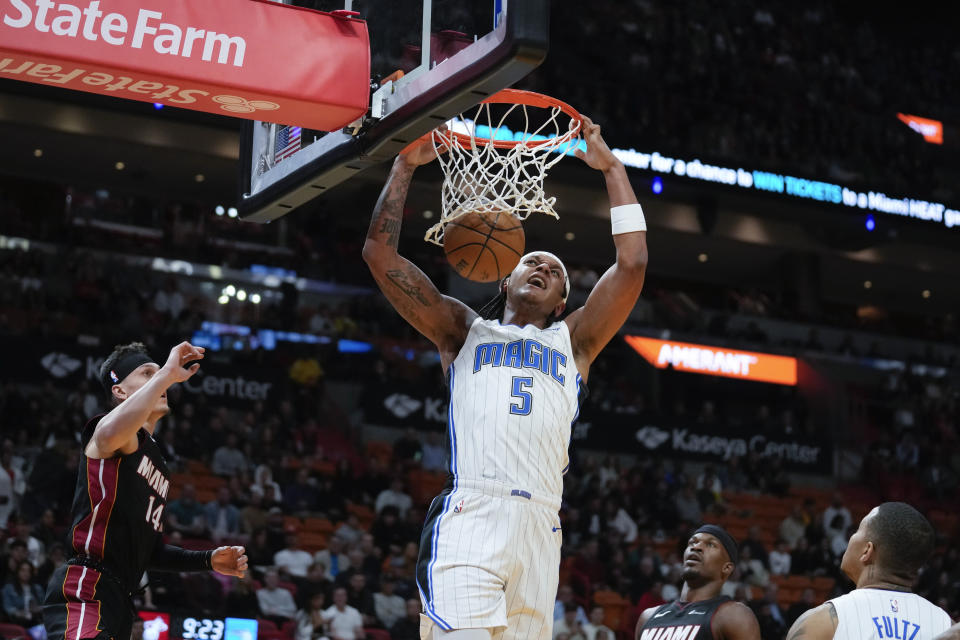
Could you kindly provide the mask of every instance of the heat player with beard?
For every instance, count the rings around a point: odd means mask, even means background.
[[[754,613],[745,605],[720,594],[722,586],[734,571],[738,557],[738,548],[735,540],[721,527],[714,525],[703,525],[690,537],[684,555],[683,585],[679,600],[645,610],[638,621],[635,640],[760,640],[760,628]]]
[[[51,576],[43,606],[43,618],[49,640],[129,640],[135,614],[131,593],[138,588],[145,570],[176,571],[214,570],[222,574],[242,577],[248,565],[243,547],[221,547],[211,551],[189,551],[163,543],[163,514],[170,488],[169,471],[160,449],[153,437],[157,422],[168,413],[167,390],[174,384],[186,381],[197,372],[205,350],[183,342],[172,349],[163,367],[155,363],[140,342],[117,347],[103,363],[99,375],[113,407],[109,413],[92,418],[82,430],[80,440],[83,449],[72,510],[73,524],[68,534],[73,556]]]

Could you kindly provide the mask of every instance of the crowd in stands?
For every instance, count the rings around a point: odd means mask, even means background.
[[[909,16],[856,3],[838,4],[820,0],[803,6],[761,4],[748,0],[726,3],[721,11],[706,1],[680,3],[607,0],[585,14],[575,5],[553,5],[552,42],[603,41],[603,47],[552,46],[548,60],[523,82],[523,86],[558,97],[590,114],[607,131],[615,131],[617,146],[749,167],[874,188],[901,195],[920,194],[949,201],[958,198],[951,176],[957,165],[956,151],[929,144],[897,119],[897,111],[957,123],[958,90],[945,80],[960,61],[960,49],[937,22],[917,12]]]
[[[380,638],[378,630],[397,640],[417,637],[420,605],[415,580],[419,538],[427,503],[444,483],[445,447],[438,433],[408,429],[389,442],[361,441],[342,424],[317,423],[316,404],[296,394],[272,408],[259,403],[247,410],[223,409],[190,398],[173,388],[170,399],[176,413],[161,423],[159,437],[175,471],[164,529],[169,542],[197,549],[230,542],[245,544],[253,571],[243,580],[208,574],[148,573],[138,605],[145,609],[260,618],[261,638]],[[643,609],[677,597],[685,538],[699,522],[719,522],[741,540],[741,563],[725,589],[729,595],[750,605],[758,615],[765,640],[779,639],[801,611],[849,588],[837,568],[848,537],[870,506],[886,496],[859,484],[837,493],[799,486],[770,459],[733,459],[712,466],[659,459],[585,454],[574,449],[572,470],[567,474],[562,511],[564,541],[561,583],[555,612],[557,640],[625,639]],[[38,602],[47,578],[71,553],[63,544],[79,456],[75,433],[88,404],[96,410],[103,398],[49,387],[28,391],[7,380],[0,395],[0,421],[15,428],[5,432],[0,465],[1,527],[6,529],[0,564],[5,619],[28,627],[39,622]],[[958,535],[955,496],[918,491],[898,496],[927,509],[938,528],[941,550],[917,583],[918,590],[956,616],[960,611],[960,555],[949,542]],[[908,476],[932,454],[905,436],[891,454]],[[696,419],[717,420],[706,403]]]

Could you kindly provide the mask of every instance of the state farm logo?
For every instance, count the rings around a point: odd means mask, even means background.
[[[52,352],[41,358],[41,363],[44,368],[56,378],[64,378],[79,369],[82,364],[79,360],[72,358],[66,354],[57,352]]]
[[[637,431],[635,438],[647,448],[652,450],[656,449],[661,445],[668,440],[670,436],[670,432],[665,430],[660,429],[654,426],[646,426]]]
[[[218,95],[212,97],[213,101],[221,105],[220,109],[234,113],[251,113],[260,110],[274,110],[279,109],[279,104],[273,102],[262,100],[248,100],[242,97],[233,95]]]

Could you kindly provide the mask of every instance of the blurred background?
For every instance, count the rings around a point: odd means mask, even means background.
[[[554,3],[550,54],[544,65],[516,86],[562,98],[593,118],[624,160],[648,221],[650,260],[644,292],[628,323],[590,371],[590,393],[574,432],[561,516],[565,535],[555,636],[570,640],[629,639],[641,610],[677,596],[681,551],[691,530],[703,521],[723,524],[743,545],[741,566],[725,588],[755,609],[765,640],[777,640],[802,611],[853,587],[837,570],[848,537],[868,510],[883,500],[905,500],[921,509],[938,530],[938,550],[914,588],[960,618],[958,362],[960,227],[958,41],[923,3],[885,12],[872,5],[814,0],[801,6],[745,0],[725,3],[597,0],[587,12],[575,3]],[[94,372],[114,345],[141,339],[158,360],[183,338],[208,349],[201,375],[170,392],[171,415],[160,423],[158,436],[175,472],[165,530],[169,539],[194,549],[234,540],[246,544],[254,570],[245,581],[210,575],[151,574],[137,607],[197,618],[258,617],[260,638],[314,639],[324,632],[312,611],[329,606],[341,585],[372,639],[418,638],[415,559],[425,509],[446,478],[446,393],[436,352],[384,302],[360,257],[363,237],[387,167],[367,172],[268,226],[243,222],[236,212],[239,120],[0,79],[0,531],[0,583],[5,583],[2,620],[29,628],[38,612],[19,610],[11,596],[22,582],[40,585],[70,553],[64,546],[77,470],[79,428],[106,405]],[[570,268],[575,309],[613,259],[603,178],[570,157],[553,169],[545,188],[556,197],[560,222],[535,216],[525,225],[528,246],[557,252]],[[433,166],[420,169],[408,199],[400,248],[446,292],[478,307],[496,292],[456,277],[439,249],[421,241],[438,216],[441,173]],[[725,355],[747,352],[796,358],[797,384],[778,384],[681,366],[681,359],[643,357],[623,337],[649,338],[654,349],[680,342]],[[289,591],[294,607],[276,611],[262,592]]]

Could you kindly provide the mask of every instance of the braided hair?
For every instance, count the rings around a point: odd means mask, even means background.
[[[497,295],[490,300],[478,310],[478,314],[485,320],[495,320],[502,321],[506,306],[507,297],[505,284],[509,275],[500,282],[501,287]],[[560,319],[561,315],[551,312],[547,319],[547,326],[551,325]]]

